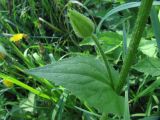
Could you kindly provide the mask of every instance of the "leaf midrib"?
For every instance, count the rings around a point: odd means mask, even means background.
[[[108,87],[109,83],[107,81],[106,79],[106,83],[101,80],[97,79],[94,79],[96,78],[89,75],[81,74],[77,73],[73,73],[61,72],[52,72],[54,73],[49,72],[44,74],[64,74],[76,75],[85,76],[90,78],[96,81],[100,82],[104,84],[105,83]],[[35,72],[33,73],[43,73],[41,72],[33,71]],[[63,75],[61,75],[61,76],[62,76]]]

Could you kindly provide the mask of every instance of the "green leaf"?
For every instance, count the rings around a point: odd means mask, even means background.
[[[98,34],[99,38],[99,40],[106,42],[106,44],[112,45],[116,45],[120,44],[122,40],[122,36],[115,32],[105,31],[107,32],[103,32]]]
[[[30,93],[28,97],[28,99],[25,99],[21,101],[19,107],[25,111],[30,112],[32,112],[33,114],[35,103],[35,94],[31,93]]]
[[[144,39],[140,41],[139,50],[144,54],[150,57],[155,57],[156,58],[157,51],[157,47],[156,42],[155,40],[146,40]]]
[[[77,96],[83,101],[87,102],[90,106],[97,108],[100,112],[113,113],[120,115],[123,115],[124,105],[124,98],[123,98],[115,93],[110,86],[110,80],[109,80],[107,75],[107,71],[104,65],[101,61],[96,59],[93,57],[82,56],[84,57],[79,57],[71,58],[60,61],[53,64],[47,65],[43,67],[32,69],[28,71],[30,74],[47,79],[53,82],[57,85],[61,85],[63,86],[72,92],[72,94],[76,95]],[[118,77],[114,69],[112,69],[114,79]]]
[[[93,40],[91,39],[93,38],[86,38],[82,40],[79,45],[82,46],[87,45],[94,46],[95,44]]]
[[[138,71],[142,72],[146,74],[149,74],[153,76],[159,76],[160,74],[160,60],[155,58],[146,58],[142,60],[141,60],[135,65],[132,67]]]
[[[112,51],[119,47],[122,41],[122,36],[115,32],[103,32],[98,35],[99,36],[99,40],[101,44],[102,42],[102,46],[105,53],[111,52]]]
[[[122,36],[115,32],[106,31],[104,32],[98,33],[97,35],[99,42],[100,42],[105,53],[111,52],[113,51],[121,45],[122,40]],[[87,38],[83,40],[80,44],[80,46],[87,45],[91,45],[91,46],[95,45],[95,44],[91,38]]]

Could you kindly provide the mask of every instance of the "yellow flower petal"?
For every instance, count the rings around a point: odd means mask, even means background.
[[[5,86],[10,88],[13,87],[14,84],[8,80],[4,79],[3,82],[3,83]]]
[[[13,35],[10,39],[10,41],[16,42],[21,40],[22,38],[26,38],[28,36],[26,34],[21,33]]]

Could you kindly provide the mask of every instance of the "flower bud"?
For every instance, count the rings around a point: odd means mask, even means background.
[[[71,24],[75,33],[78,37],[85,38],[90,37],[94,31],[94,23],[88,18],[82,14],[74,10],[72,10],[70,9],[68,13],[68,16],[70,19]]]

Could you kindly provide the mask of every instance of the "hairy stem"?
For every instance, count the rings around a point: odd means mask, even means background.
[[[153,1],[154,0],[142,0],[141,5],[139,10],[137,19],[135,24],[135,28],[134,26],[132,37],[129,45],[128,52],[128,53],[125,58],[124,63],[122,67],[122,69],[120,73],[119,82],[117,87],[116,90],[117,93],[120,93],[123,87],[126,82],[126,79],[130,68],[132,64],[132,62],[135,57],[137,50],[138,47],[142,36],[143,32],[144,31],[148,16],[149,16]]]
[[[110,67],[107,59],[104,53],[104,52],[101,47],[99,42],[98,41],[97,37],[93,34],[92,33],[92,38],[96,45],[101,55],[106,67],[110,81],[111,86],[114,90],[114,85],[112,76]]]

